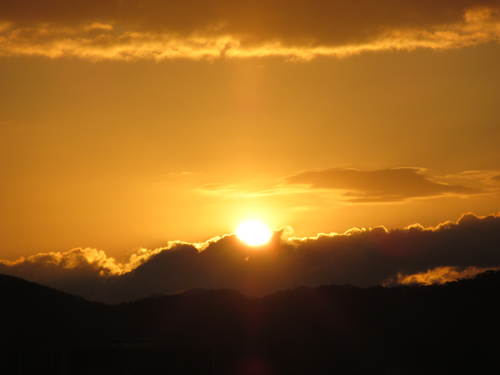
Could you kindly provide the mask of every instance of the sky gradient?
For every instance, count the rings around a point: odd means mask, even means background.
[[[467,212],[481,217],[500,213],[500,108],[498,101],[500,54],[500,1],[447,0],[443,1],[238,1],[98,1],[0,0],[0,192],[0,258],[8,265],[20,258],[88,249],[125,263],[136,254],[168,248],[170,241],[180,241],[202,249],[205,242],[233,233],[241,222],[255,218],[278,232],[290,226],[298,239],[362,228],[403,229],[415,224],[431,229],[449,221],[455,223]],[[484,267],[472,260],[463,266]],[[432,267],[457,265],[444,261]]]

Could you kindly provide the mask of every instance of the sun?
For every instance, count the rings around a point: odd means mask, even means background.
[[[241,224],[238,228],[236,232],[237,237],[248,245],[251,246],[255,246],[262,245],[266,243],[270,240],[272,234],[270,230],[264,225],[260,221],[247,221]]]

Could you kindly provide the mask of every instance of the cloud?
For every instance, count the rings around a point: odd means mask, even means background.
[[[127,262],[118,262],[114,258],[106,256],[105,251],[88,248],[83,249],[77,248],[64,252],[39,253],[26,258],[22,257],[16,261],[0,260],[0,272],[19,277],[93,299],[102,299],[103,289],[106,284],[131,271],[147,261],[152,256],[166,249],[177,246],[178,242],[172,241],[165,248],[152,250],[140,249],[129,257]]]
[[[401,168],[365,171],[354,169],[331,169],[303,171],[286,178],[286,183],[293,185],[305,185],[309,189],[321,189],[341,191],[346,201],[355,203],[378,202],[392,202],[415,198],[434,197],[446,195],[465,196],[481,193],[482,189],[459,185],[450,184],[436,181],[431,177],[424,174],[424,170],[420,168],[407,168]]]
[[[248,194],[243,189],[235,184],[215,183],[209,183],[200,186],[197,190],[203,193],[218,195],[225,196],[225,197],[234,195],[238,196]]]
[[[446,175],[442,177],[436,176],[432,177],[438,182],[441,182],[451,184],[468,185],[466,186],[477,188],[486,192],[494,193],[498,192],[498,184],[495,182],[499,180],[498,170],[471,170],[449,175]]]
[[[273,184],[266,181],[258,184],[252,183],[237,184],[219,183],[212,183],[204,184],[195,189],[196,191],[207,194],[224,197],[225,198],[231,197],[239,199],[243,198],[260,197],[289,194],[297,194],[304,193],[303,189],[288,185],[278,184]]]
[[[392,280],[388,280],[385,284],[387,286],[400,284],[407,285],[425,285],[442,284],[455,281],[466,278],[476,277],[475,276],[488,270],[499,270],[500,267],[488,268],[480,268],[472,266],[472,267],[461,268],[457,267],[438,267],[430,270],[409,275],[406,275],[399,273],[396,278]]]
[[[289,207],[292,201],[295,211],[324,209],[340,204],[357,204],[390,203],[408,201],[417,199],[452,198],[460,199],[475,196],[498,196],[500,188],[495,179],[499,172],[494,170],[482,170],[468,171],[440,176],[429,174],[425,168],[401,167],[392,169],[370,170],[361,170],[349,168],[339,168],[308,170],[299,172],[289,176],[284,176],[278,179],[240,182],[210,183],[202,184],[193,189],[194,193],[203,194],[224,199],[231,199],[240,201],[254,199],[265,199],[270,197],[286,199],[285,206]]]
[[[469,213],[462,216],[457,223],[447,222],[432,228],[413,225],[403,229],[388,230],[383,227],[364,229],[352,229],[342,234],[321,234],[308,238],[292,237],[293,231],[289,226],[275,231],[269,244],[257,248],[245,246],[234,234],[214,238],[202,243],[170,242],[166,247],[153,250],[141,249],[124,262],[119,262],[94,249],[74,249],[64,253],[46,253],[20,259],[16,262],[0,261],[0,272],[20,277],[95,300],[114,302],[136,299],[156,293],[171,294],[195,288],[219,289],[230,288],[254,296],[260,296],[296,286],[315,286],[335,284],[350,284],[364,287],[383,284],[388,285],[414,283],[439,283],[473,275],[484,270],[500,268],[500,216],[494,215],[479,217]]]
[[[0,33],[0,49],[2,56],[15,56],[76,57],[95,60],[131,60],[142,59],[159,60],[179,58],[194,59],[224,57],[228,58],[277,57],[306,60],[322,56],[339,57],[368,52],[423,48],[440,50],[465,47],[500,40],[500,4],[498,0],[457,0],[405,2],[394,0],[362,0],[354,2],[345,0],[319,1],[296,0],[292,2],[284,0],[266,1],[193,0],[188,2],[124,0],[54,2],[50,0],[25,0],[13,1],[1,0]]]
[[[104,252],[93,249],[73,249],[67,252],[40,253],[26,258],[23,257],[14,262],[0,260],[0,272],[30,280],[62,290],[69,290],[75,294],[88,296],[88,290],[97,291],[101,285],[101,281],[115,276],[120,274],[124,271],[121,266],[115,262],[113,258],[108,258]]]

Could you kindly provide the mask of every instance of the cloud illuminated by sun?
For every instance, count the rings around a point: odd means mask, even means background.
[[[239,226],[236,232],[239,239],[245,243],[250,246],[255,246],[262,245],[266,243],[270,240],[272,234],[270,230],[263,224],[259,221],[251,220],[243,223]]]

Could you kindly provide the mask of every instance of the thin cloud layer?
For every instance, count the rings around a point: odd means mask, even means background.
[[[131,300],[157,293],[171,294],[195,288],[219,289],[230,288],[254,296],[260,296],[296,286],[316,286],[334,284],[350,284],[362,286],[420,283],[425,284],[440,283],[474,275],[484,270],[500,268],[500,216],[492,215],[481,217],[465,213],[457,223],[446,222],[432,229],[414,225],[404,229],[388,230],[383,227],[367,229],[352,229],[342,234],[322,234],[309,238],[294,238],[290,227],[275,232],[269,244],[257,248],[244,245],[234,234],[212,239],[204,243],[171,242],[164,248],[153,250],[140,250],[126,262],[120,263],[99,251],[91,249],[75,249],[65,253],[40,254],[14,262],[0,261],[0,272],[20,277],[92,299],[110,302]]]
[[[239,198],[260,197],[275,195],[308,194],[320,191],[333,193],[334,199],[338,202],[361,203],[394,202],[421,198],[455,197],[460,198],[480,194],[496,194],[500,191],[497,179],[498,171],[481,170],[461,172],[453,175],[437,176],[428,174],[424,168],[404,167],[376,170],[361,170],[349,168],[340,168],[309,170],[299,172],[293,175],[284,177],[278,182],[265,182],[257,185],[253,184],[244,184],[212,183],[199,186],[195,191],[218,196]]]
[[[324,189],[341,191],[346,201],[355,203],[374,202],[387,202],[400,201],[413,198],[432,197],[447,195],[464,196],[481,193],[480,189],[463,185],[451,184],[436,181],[424,174],[424,170],[420,168],[396,168],[389,169],[365,171],[353,169],[332,169],[303,171],[287,178],[286,183],[293,185],[303,185],[310,189]]]
[[[496,0],[459,0],[402,2],[397,0],[359,1],[334,0],[330,1],[263,1],[194,0],[189,2],[124,0],[55,2],[48,0],[25,0],[13,1],[1,0],[0,5],[0,53],[4,56],[76,57],[94,60],[134,60],[141,59],[160,60],[178,58],[196,59],[221,57],[238,58],[274,56],[306,60],[321,56],[340,57],[373,51],[459,48],[500,40],[500,2]]]

